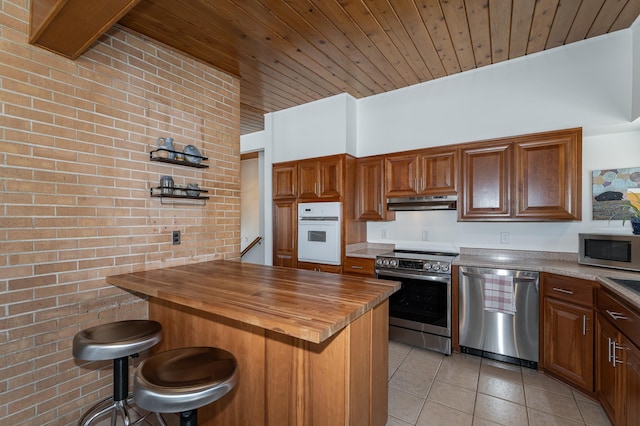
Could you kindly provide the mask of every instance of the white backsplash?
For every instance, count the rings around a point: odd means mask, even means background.
[[[449,251],[453,247],[455,252],[461,247],[490,248],[508,250],[534,250],[572,252],[577,252],[578,234],[581,230],[581,222],[530,223],[502,222],[457,222],[457,211],[414,211],[410,212],[396,212],[396,220],[391,222],[367,222],[367,238],[368,242],[390,243],[411,248],[436,249]],[[422,240],[426,230],[427,241]]]

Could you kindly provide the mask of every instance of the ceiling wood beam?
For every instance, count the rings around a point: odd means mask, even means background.
[[[76,59],[121,18],[138,4],[139,0],[102,0],[98,1],[76,0],[31,0],[30,17],[30,30],[29,43],[33,44],[71,59]]]

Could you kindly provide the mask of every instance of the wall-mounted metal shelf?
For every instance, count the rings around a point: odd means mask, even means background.
[[[153,198],[159,198],[162,204],[194,204],[193,201],[200,201],[201,203],[196,205],[205,205],[207,200],[211,197],[207,196],[203,196],[202,193],[208,193],[208,190],[199,189],[195,189],[179,186],[174,186],[173,190],[169,193],[166,188],[160,187],[154,187],[150,188],[150,196]],[[191,195],[195,193],[198,195]]]
[[[208,160],[208,157],[191,154],[187,154],[183,152],[174,151],[163,148],[159,148],[150,152],[150,160],[153,161],[197,168],[209,168],[208,164],[201,163]],[[169,158],[170,154],[176,157],[183,156],[184,159]],[[189,158],[194,159],[189,162]]]

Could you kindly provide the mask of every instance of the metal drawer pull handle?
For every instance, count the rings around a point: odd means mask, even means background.
[[[554,287],[553,290],[557,292],[560,292],[566,294],[574,294],[574,292],[572,291]]]
[[[612,342],[611,338],[608,338],[608,362],[611,363],[612,361],[612,352],[611,350]]]
[[[363,266],[353,265],[350,267],[353,269],[363,269]]]
[[[583,336],[586,336],[587,332],[587,328],[586,326],[587,320],[587,316],[585,315],[583,315]]]
[[[623,364],[623,362],[618,359],[616,353],[617,350],[619,350],[623,349],[623,347],[619,345],[618,346],[615,340],[613,342],[612,359],[613,357],[612,362],[614,368],[615,368],[617,364]]]
[[[628,318],[621,313],[616,312],[612,312],[608,310],[606,310],[607,314],[612,318],[615,320],[627,320]]]

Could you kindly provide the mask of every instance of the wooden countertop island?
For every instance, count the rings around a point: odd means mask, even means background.
[[[225,261],[215,261],[107,277],[107,283],[149,296],[149,318],[162,322],[164,329],[164,339],[153,351],[186,346],[209,345],[225,349],[237,356],[239,367],[239,380],[235,389],[222,399],[199,410],[200,425],[385,425],[387,420],[388,312],[388,297],[400,288],[400,283],[342,275]]]

